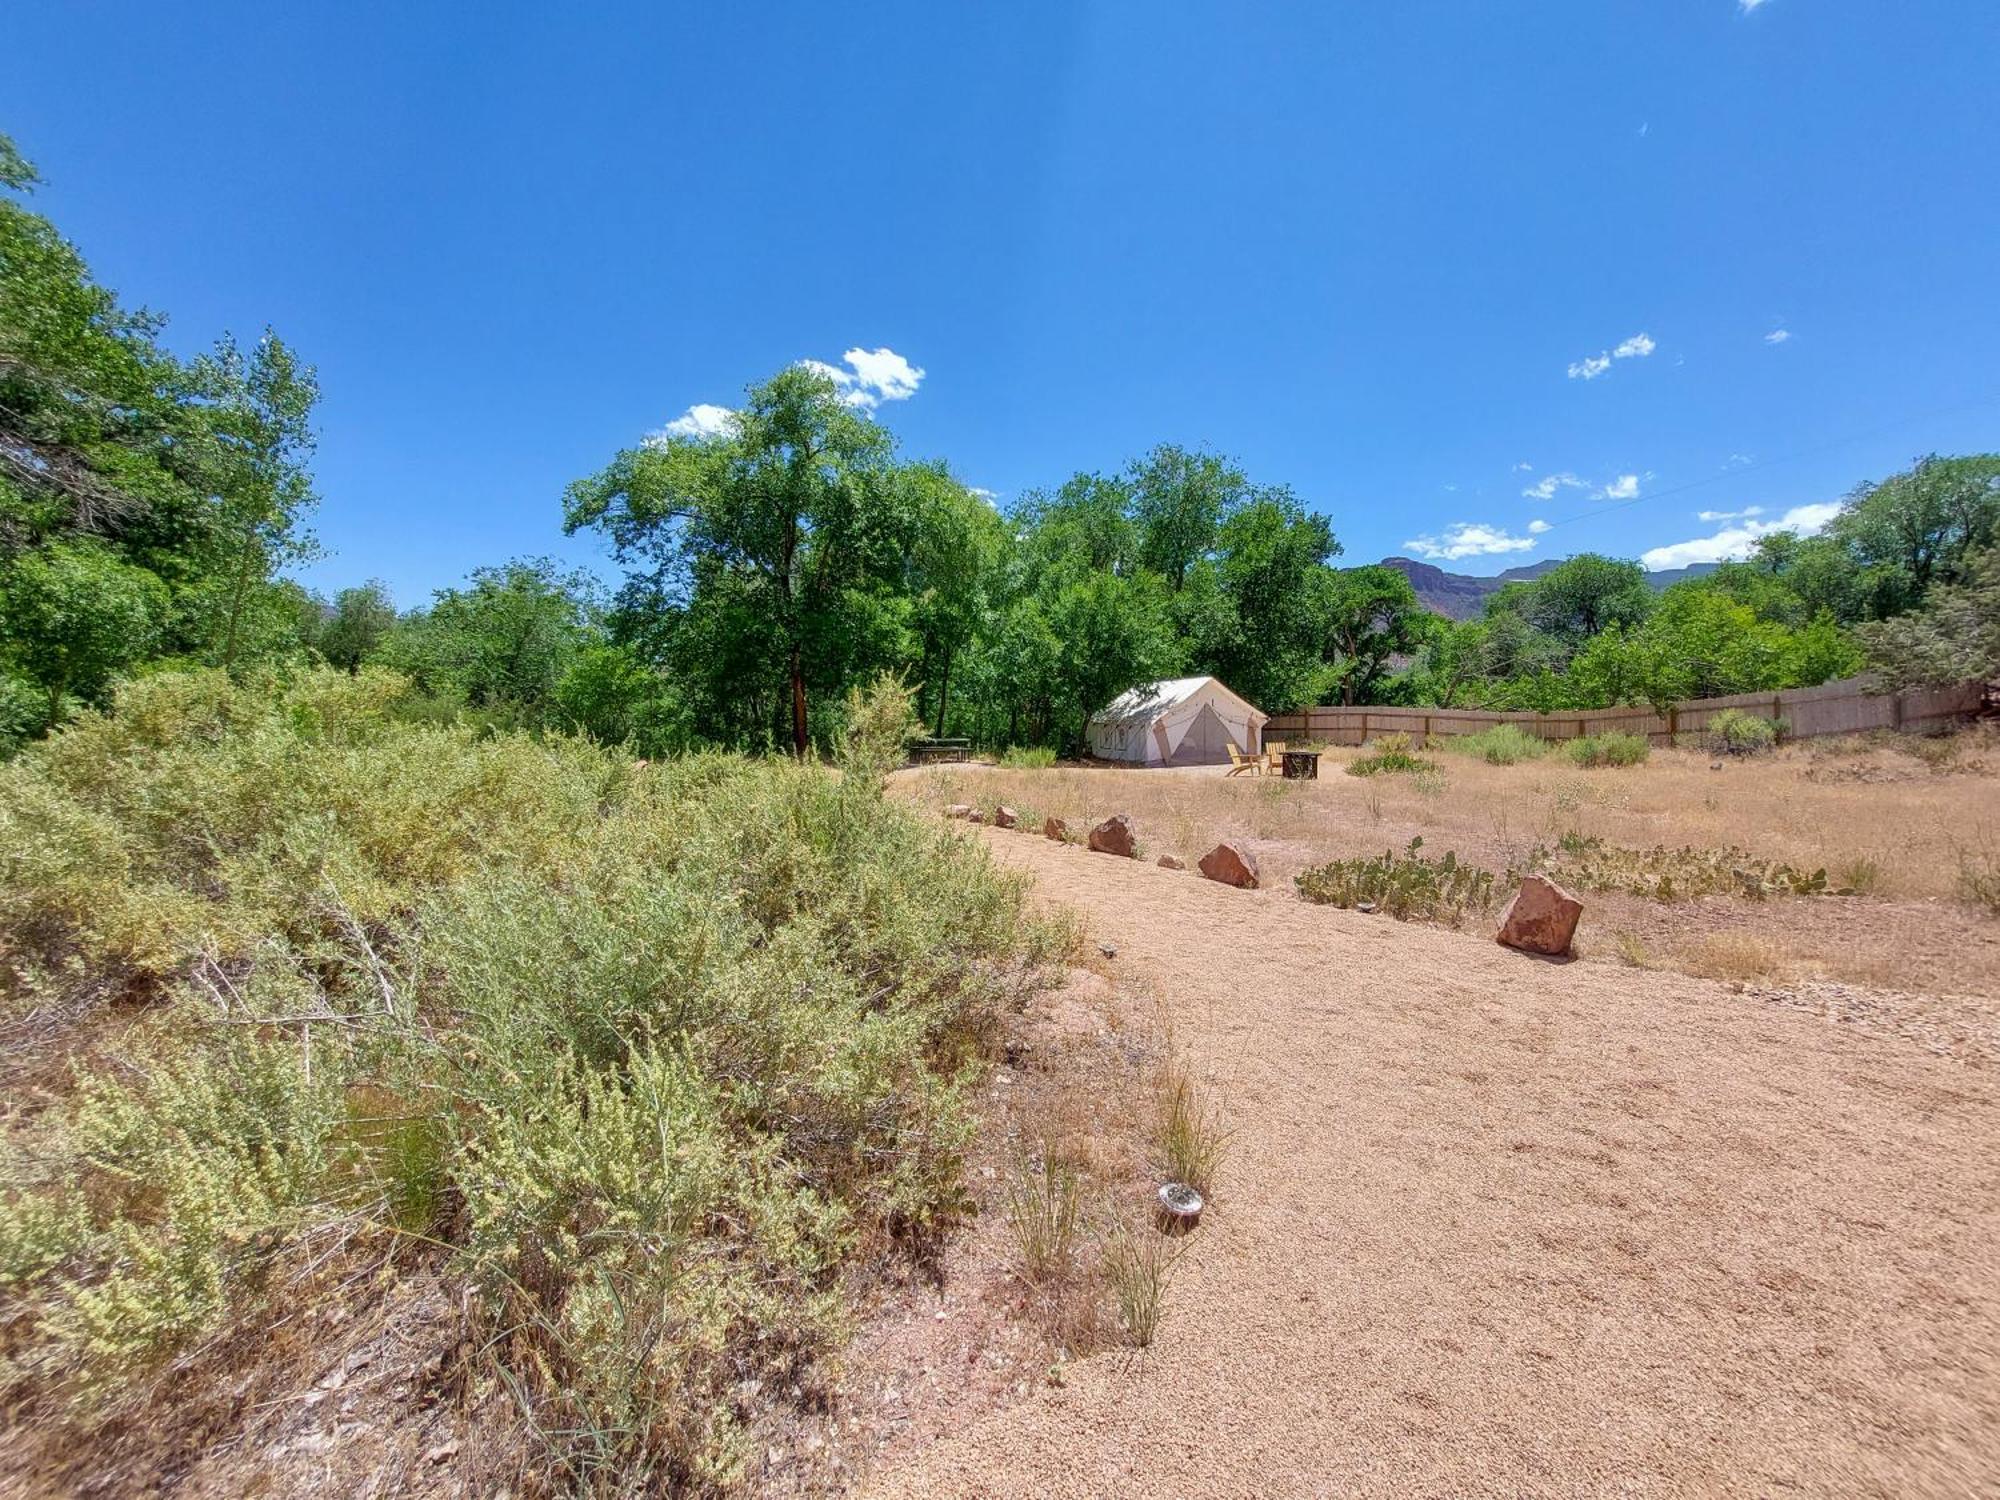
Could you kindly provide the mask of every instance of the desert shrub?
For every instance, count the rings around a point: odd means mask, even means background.
[[[1991,850],[1965,850],[1960,851],[1960,862],[1958,886],[1960,895],[1965,901],[1995,915],[2000,915],[2000,861]]]
[[[1490,910],[1496,882],[1494,873],[1460,862],[1452,851],[1437,860],[1421,855],[1422,837],[1416,837],[1401,854],[1391,849],[1380,856],[1331,861],[1308,869],[1294,878],[1301,896],[1310,902],[1353,908],[1365,903],[1400,920],[1430,920],[1460,926],[1468,910]]]
[[[1704,734],[1704,744],[1711,754],[1748,755],[1771,750],[1782,736],[1783,722],[1759,717],[1734,708],[1720,710],[1709,722]]]
[[[1401,749],[1387,749],[1363,755],[1348,763],[1346,770],[1349,775],[1364,777],[1380,774],[1412,774],[1437,771],[1436,762]]]
[[[1867,895],[1875,891],[1881,883],[1882,871],[1879,862],[1868,856],[1857,856],[1842,863],[1833,874],[1835,894]]]
[[[100,1405],[216,1332],[263,1316],[309,1245],[425,1238],[472,1299],[478,1347],[576,1488],[716,1488],[740,1469],[745,1379],[789,1390],[843,1331],[838,1276],[852,1257],[922,1240],[961,1212],[971,1090],[1003,1016],[1072,931],[1028,920],[1021,881],[997,873],[978,848],[880,792],[907,726],[893,685],[851,704],[840,769],[704,755],[635,771],[621,755],[557,735],[539,739],[403,719],[399,679],[322,673],[262,691],[203,674],[149,680],[0,769],[0,992],[10,1009],[83,1014],[79,998],[135,992],[154,1002],[35,1123],[32,1145],[0,1160],[0,1311],[10,1335],[0,1386],[10,1398]]]
[[[1041,746],[1020,747],[1011,745],[999,756],[999,765],[1011,769],[1048,769],[1054,765],[1057,758],[1055,750],[1051,747]]]
[[[1575,764],[1586,767],[1606,766],[1625,767],[1646,763],[1650,754],[1650,743],[1644,736],[1616,731],[1569,740],[1562,748],[1562,753]]]
[[[1658,846],[1642,850],[1606,844],[1600,837],[1566,833],[1554,847],[1538,846],[1529,854],[1527,869],[1551,874],[1564,883],[1582,889],[1620,891],[1668,903],[1713,895],[1733,895],[1759,899],[1775,895],[1819,895],[1832,890],[1825,868],[1807,869],[1763,859],[1733,845],[1715,849]]]
[[[1410,734],[1398,731],[1380,735],[1369,741],[1365,748],[1377,754],[1391,754],[1406,753],[1421,747],[1417,745]]]
[[[1548,742],[1511,723],[1499,723],[1477,733],[1447,737],[1442,742],[1450,751],[1476,757],[1490,764],[1508,766],[1527,760],[1540,758],[1550,749]]]

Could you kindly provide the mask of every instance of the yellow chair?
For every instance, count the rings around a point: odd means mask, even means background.
[[[1265,769],[1270,774],[1281,775],[1283,770],[1283,757],[1288,744],[1282,741],[1266,742],[1265,749]]]
[[[1261,775],[1264,763],[1261,757],[1249,757],[1232,741],[1227,741],[1226,746],[1230,761],[1230,768],[1225,774],[1227,778],[1246,772]]]

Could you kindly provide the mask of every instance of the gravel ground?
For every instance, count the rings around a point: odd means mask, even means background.
[[[1178,1042],[1220,1085],[1234,1135],[1217,1198],[1179,1269],[1156,1346],[1078,1361],[1034,1394],[875,1474],[874,1492],[887,1495],[1698,1495],[1967,1496],[2000,1494],[2000,1089],[1979,1055],[1948,1057],[1894,1029],[1665,973],[1535,961],[1484,939],[1303,904],[1284,891],[1246,892],[1019,834],[981,830],[1002,860],[1033,871],[1044,894],[1083,910],[1126,986],[1155,991]]]

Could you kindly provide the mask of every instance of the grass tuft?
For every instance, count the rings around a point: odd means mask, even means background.
[[[1076,1171],[1049,1152],[1045,1144],[1037,1162],[1024,1158],[1016,1163],[1008,1194],[1008,1216],[1027,1279],[1036,1283],[1066,1274],[1072,1264],[1073,1247],[1081,1222],[1081,1183]]]

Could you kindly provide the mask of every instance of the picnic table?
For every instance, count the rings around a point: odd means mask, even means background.
[[[970,742],[968,738],[949,737],[920,739],[912,743],[909,756],[914,764],[927,764],[946,761],[967,761],[970,757]]]

